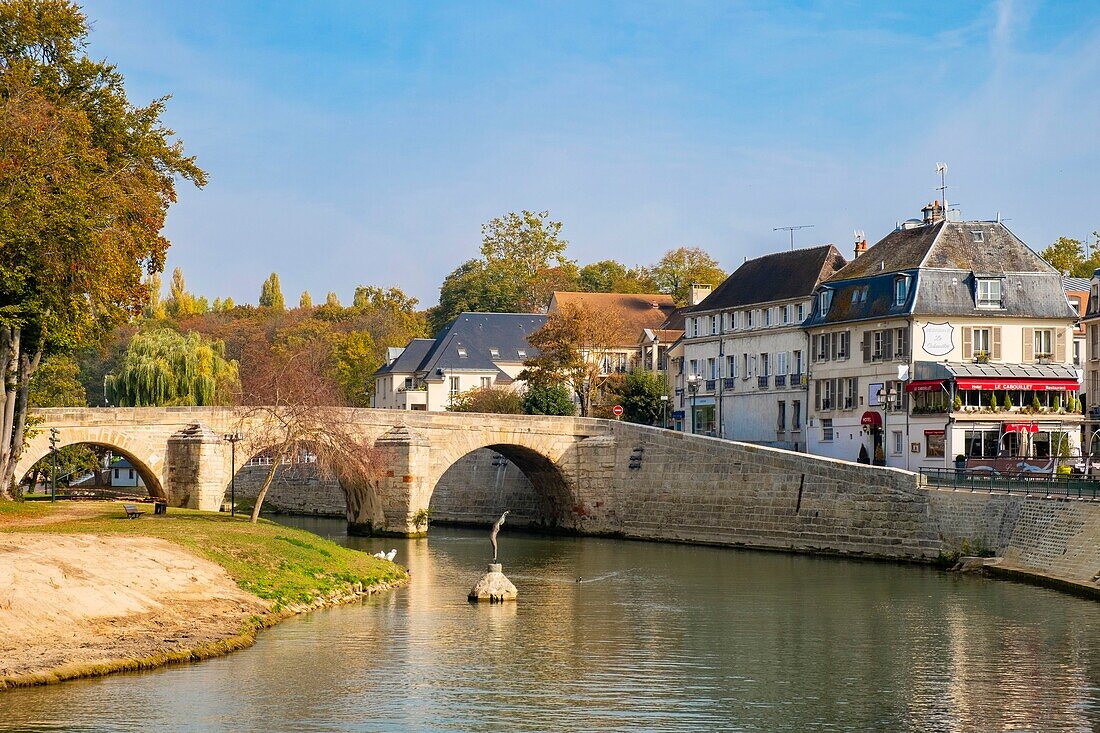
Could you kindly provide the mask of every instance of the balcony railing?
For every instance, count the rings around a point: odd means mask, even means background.
[[[716,386],[716,379],[709,379],[705,381],[704,389],[707,391],[714,391]]]
[[[723,389],[727,390],[731,390],[735,389],[736,383],[736,378],[723,378]]]
[[[790,374],[790,384],[792,387],[797,386],[801,386],[803,381],[803,374],[799,372],[794,373]]]
[[[783,374],[777,374],[775,377],[775,387],[785,387],[787,383],[787,375]]]
[[[768,376],[758,376],[758,387],[762,389],[766,389],[769,385],[769,381],[770,377]]]

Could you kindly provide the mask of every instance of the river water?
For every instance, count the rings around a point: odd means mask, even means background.
[[[407,541],[348,538],[337,520],[282,520],[368,551],[394,548],[413,576],[409,586],[365,601],[292,619],[262,634],[252,649],[197,664],[0,693],[0,730],[7,731],[858,731],[1100,731],[1100,604],[1033,587],[916,567],[769,553],[597,539],[501,534],[501,560],[521,594],[518,604],[470,606],[464,596],[484,567],[489,549],[486,532],[432,527],[431,538]]]

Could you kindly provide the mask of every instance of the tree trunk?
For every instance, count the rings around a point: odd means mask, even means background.
[[[280,448],[272,463],[271,468],[268,472],[264,482],[256,497],[255,503],[250,520],[252,523],[256,523],[259,517],[263,502],[275,476],[276,472],[288,450],[288,445],[284,443]]]
[[[0,416],[0,497],[8,499],[12,498],[12,477],[14,473],[13,446],[13,437],[18,386],[19,349],[20,329],[15,327],[3,327],[0,331],[0,376],[3,386]]]

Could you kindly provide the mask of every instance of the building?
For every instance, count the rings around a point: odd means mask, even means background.
[[[995,466],[999,459],[1020,467],[1052,467],[1049,456],[1078,450],[1081,415],[1071,410],[1080,384],[1073,362],[1072,341],[1077,316],[1067,300],[1061,275],[998,221],[946,220],[938,202],[925,206],[923,219],[904,223],[817,288],[812,313],[804,325],[810,342],[809,451],[847,460],[869,459],[908,469],[949,467],[957,454],[967,457],[969,466]]]
[[[1082,326],[1086,333],[1086,347],[1083,360],[1085,377],[1083,401],[1086,407],[1085,452],[1093,456],[1100,455],[1100,440],[1097,436],[1097,432],[1100,428],[1100,270],[1096,270],[1093,275],[1089,284],[1089,294],[1083,319]]]
[[[110,462],[106,484],[112,487],[144,487],[144,483],[140,475],[131,462],[123,457],[117,457]]]
[[[806,387],[807,341],[801,324],[809,312],[817,286],[845,265],[845,259],[833,245],[775,253],[743,262],[723,283],[685,314],[684,334],[675,376],[674,415],[687,417],[676,423],[681,430],[796,450],[805,450]]]
[[[1084,278],[1068,277],[1063,277],[1063,286],[1068,302],[1078,317],[1073,334],[1073,344],[1072,353],[1074,366],[1079,369],[1083,369],[1086,352],[1086,331],[1084,323],[1080,320],[1086,315],[1090,299],[1090,281]]]
[[[389,350],[387,363],[374,373],[375,389],[371,407],[387,409],[445,411],[455,396],[472,389],[488,387],[506,387],[522,390],[523,386],[517,379],[525,361],[539,353],[527,343],[528,336],[545,324],[547,316],[537,314],[482,313],[462,313],[434,339],[413,339],[402,349]]]

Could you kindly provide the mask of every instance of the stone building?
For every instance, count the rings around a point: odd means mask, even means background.
[[[547,316],[538,314],[482,313],[462,313],[434,339],[413,339],[402,349],[392,349],[386,364],[375,372],[375,389],[371,407],[389,409],[445,411],[455,396],[469,390],[487,387],[506,387],[522,390],[522,383],[516,381],[525,361],[539,353],[527,343],[527,337],[545,324]]]
[[[1079,451],[1080,414],[1071,411],[1080,385],[1073,363],[1072,342],[1077,316],[1067,300],[1061,275],[998,221],[946,220],[937,201],[924,208],[924,219],[907,221],[818,287],[812,312],[804,325],[810,341],[809,451],[846,460],[871,459],[901,468],[946,468],[961,453],[973,468],[1007,461],[1017,467],[1053,468],[1049,456]]]
[[[674,351],[677,359],[673,399],[676,414],[686,416],[676,424],[685,431],[795,450],[805,450],[806,387],[804,381],[807,363],[806,336],[799,326],[809,312],[815,288],[845,264],[844,257],[833,245],[775,253],[746,261],[700,303],[686,311],[682,347]]]

